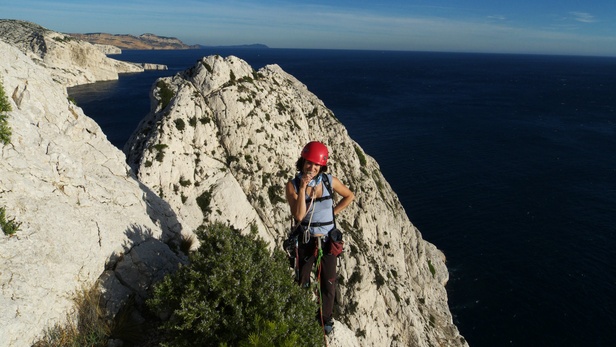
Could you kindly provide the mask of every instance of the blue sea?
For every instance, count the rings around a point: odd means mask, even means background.
[[[447,287],[450,308],[456,325],[472,347],[527,346],[614,346],[616,342],[616,147],[616,58],[557,56],[371,51],[215,48],[183,51],[128,51],[114,57],[121,60],[167,64],[170,70],[124,75],[118,80],[71,88],[69,92],[86,113],[97,121],[112,143],[121,148],[139,122],[149,111],[148,91],[157,77],[172,75],[193,65],[200,57],[212,54],[237,55],[257,69],[273,62],[300,80],[331,109],[361,147],[378,161],[384,175],[398,195],[411,221],[419,228],[424,238],[445,252],[451,277]]]

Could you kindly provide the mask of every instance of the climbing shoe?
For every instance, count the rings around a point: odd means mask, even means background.
[[[324,322],[323,329],[326,335],[328,335],[333,331],[333,327],[334,323],[333,318],[332,320],[331,318]]]

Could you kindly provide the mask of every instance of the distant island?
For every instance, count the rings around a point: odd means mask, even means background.
[[[89,42],[94,44],[114,46],[124,50],[165,50],[188,49],[197,49],[217,47],[242,48],[251,49],[257,48],[261,49],[270,47],[263,44],[251,44],[241,45],[219,46],[195,45],[187,45],[180,40],[174,37],[166,37],[148,33],[137,36],[126,34],[92,33],[87,33],[83,34],[77,33],[70,33],[69,35],[83,41]]]

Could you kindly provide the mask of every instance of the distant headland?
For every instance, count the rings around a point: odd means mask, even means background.
[[[114,46],[124,50],[164,50],[187,49],[196,49],[216,47],[245,48],[249,49],[262,48],[270,48],[263,44],[255,44],[237,45],[223,46],[193,45],[187,45],[177,38],[160,36],[148,33],[137,36],[126,34],[92,33],[78,34],[80,33],[70,33],[69,35],[78,39],[95,44]]]

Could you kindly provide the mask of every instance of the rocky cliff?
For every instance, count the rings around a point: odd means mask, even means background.
[[[133,49],[138,50],[161,49],[165,50],[174,49],[190,49],[199,48],[199,46],[192,46],[184,44],[181,40],[171,37],[163,37],[148,33],[137,36],[124,34],[94,33],[79,34],[77,33],[71,33],[69,35],[78,39],[92,43],[119,47],[121,49]]]
[[[130,295],[141,301],[151,284],[176,267],[184,259],[170,250],[168,244],[175,244],[179,238],[182,223],[168,204],[134,178],[126,164],[124,154],[112,145],[95,122],[84,114],[81,109],[69,101],[66,89],[74,80],[58,76],[76,76],[81,73],[96,77],[96,72],[84,70],[91,64],[66,65],[66,71],[60,73],[34,52],[22,52],[30,47],[41,54],[45,50],[47,37],[25,33],[20,39],[13,30],[11,44],[0,40],[0,80],[11,107],[7,120],[12,130],[11,144],[0,144],[0,207],[5,208],[7,216],[21,224],[18,232],[11,237],[0,232],[0,315],[0,346],[29,346],[45,329],[63,321],[73,305],[72,296],[75,291],[98,280],[111,313],[116,312]],[[73,48],[56,46],[57,54],[69,56]],[[87,60],[89,53],[99,60],[98,54],[88,50],[81,59]]]
[[[273,245],[280,245],[289,225],[289,210],[284,198],[284,183],[295,174],[294,165],[304,144],[311,140],[321,140],[331,149],[330,170],[356,193],[356,201],[339,216],[338,222],[346,234],[347,248],[340,267],[342,300],[337,324],[353,331],[360,346],[461,346],[466,344],[451,321],[444,285],[449,278],[443,254],[422,238],[420,233],[410,222],[396,195],[380,172],[378,164],[349,137],[345,128],[325,105],[299,81],[276,65],[269,65],[255,72],[248,63],[235,57],[208,56],[176,77],[160,79],[152,92],[152,111],[142,122],[125,148],[129,164],[137,174],[138,179],[166,200],[184,221],[184,228],[194,229],[204,221],[224,221],[243,231],[256,224],[261,236]],[[196,202],[201,195],[209,197],[209,206],[205,209]]]
[[[7,214],[22,224],[15,236],[0,235],[0,332],[0,346],[29,346],[45,329],[61,321],[72,306],[71,292],[98,280],[110,311],[115,312],[130,296],[142,301],[153,283],[185,261],[181,253],[175,253],[169,248],[203,222],[222,221],[244,230],[254,224],[272,247],[279,247],[290,221],[282,189],[305,142],[314,139],[324,141],[332,150],[330,170],[355,192],[357,199],[337,220],[345,233],[347,248],[341,263],[341,300],[335,331],[328,342],[332,346],[466,346],[449,314],[445,285],[448,275],[443,254],[422,238],[420,232],[410,223],[396,195],[381,174],[377,163],[352,140],[330,110],[300,82],[274,64],[256,71],[239,58],[210,56],[175,77],[158,80],[152,92],[152,110],[136,131],[125,149],[127,157],[109,143],[98,125],[67,99],[66,87],[77,81],[58,77],[62,74],[43,59],[50,46],[47,36],[35,37],[24,31],[22,38],[15,35],[10,44],[0,41],[0,79],[12,106],[7,118],[13,132],[11,144],[0,144],[0,206],[6,208]],[[74,76],[91,64],[67,65],[64,76]],[[75,47],[58,45],[56,56],[69,55]],[[198,197],[207,197],[208,207],[197,203]]]
[[[144,71],[141,66],[108,58],[101,50],[89,43],[73,39],[69,36],[49,30],[33,23],[13,20],[0,20],[0,38],[16,47],[37,63],[47,68],[55,80],[64,85],[71,86],[103,80],[112,80],[118,78],[118,73],[137,72]]]
[[[95,48],[96,47],[102,52],[107,55],[114,54],[121,54],[122,52],[122,50],[118,47],[110,45],[98,44],[94,43]]]
[[[15,236],[0,235],[0,315],[4,323],[0,328],[0,346],[29,346],[36,335],[59,321],[72,306],[71,293],[84,284],[91,283],[105,272],[108,291],[126,295],[132,290],[145,291],[154,277],[159,277],[178,263],[179,259],[163,241],[167,241],[177,234],[179,223],[168,205],[136,180],[125,163],[125,156],[107,141],[99,126],[68,100],[65,87],[57,83],[47,69],[37,65],[15,48],[0,41],[0,77],[13,109],[7,118],[12,129],[11,145],[0,145],[0,206],[6,207],[7,213],[22,224]],[[158,258],[158,263],[145,264],[139,259]],[[133,274],[137,269],[146,270],[141,274]]]

